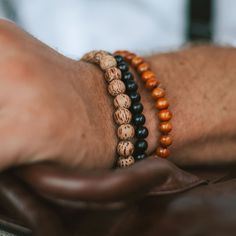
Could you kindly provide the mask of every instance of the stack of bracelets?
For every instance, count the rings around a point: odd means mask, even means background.
[[[172,116],[171,112],[167,109],[169,105],[165,95],[164,89],[158,87],[159,83],[154,73],[151,71],[148,63],[144,62],[143,58],[139,57],[134,54],[127,51],[117,51],[113,55],[105,51],[91,51],[83,56],[82,60],[98,65],[104,73],[104,78],[108,85],[108,91],[111,96],[114,97],[113,103],[115,108],[114,117],[114,122],[118,125],[117,134],[119,141],[116,148],[118,156],[117,163],[117,167],[127,167],[133,164],[137,161],[144,159],[147,156],[146,151],[148,147],[147,141],[145,140],[148,136],[149,131],[144,125],[146,121],[145,116],[142,114],[143,110],[143,106],[141,102],[141,97],[138,91],[138,86],[134,79],[133,75],[129,70],[128,62],[134,67],[145,83],[147,88],[152,91],[152,96],[156,102],[156,106],[159,111],[158,115],[160,122],[159,129],[162,134],[160,138],[160,146],[157,148],[156,153],[159,157],[165,158],[169,156],[170,152],[167,147],[172,144],[172,139],[169,133],[172,129],[172,125],[169,121]]]

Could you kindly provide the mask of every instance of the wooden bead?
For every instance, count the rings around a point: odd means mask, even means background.
[[[110,55],[106,55],[102,57],[100,61],[100,66],[102,70],[106,70],[112,67],[116,67],[117,65],[117,63],[114,57]]]
[[[157,155],[162,158],[167,158],[170,154],[170,153],[169,149],[161,147],[158,147],[156,151],[156,155]]]
[[[134,146],[132,142],[128,141],[120,141],[117,146],[117,153],[122,156],[127,157],[128,157],[133,154],[134,150]]]
[[[94,51],[91,51],[85,54],[82,58],[82,60],[93,63],[95,63],[95,54],[99,51],[96,50],[92,50]]]
[[[145,87],[149,89],[150,90],[154,89],[155,88],[159,85],[159,81],[157,79],[153,78],[149,79],[146,81]]]
[[[138,64],[137,70],[139,74],[140,72],[140,74],[150,69],[150,65],[148,63],[145,62],[141,63],[139,66]]]
[[[110,82],[115,79],[121,79],[122,75],[120,70],[118,68],[114,67],[110,68],[105,71],[105,80],[108,82]]]
[[[118,55],[119,55],[123,57],[127,57],[126,56],[129,52],[125,50],[119,50],[117,51],[113,54]]]
[[[164,135],[160,137],[160,144],[164,147],[170,146],[172,143],[172,139],[170,135]]]
[[[158,115],[161,122],[162,121],[169,121],[172,117],[172,113],[168,110],[167,109],[159,111]]]
[[[172,124],[169,122],[160,122],[159,127],[160,132],[161,132],[165,134],[169,133],[172,129]]]
[[[119,157],[118,160],[117,165],[122,168],[128,167],[134,164],[135,162],[134,158],[131,156],[130,156],[126,158],[122,157]]]
[[[109,56],[109,53],[105,51],[101,50],[100,50],[96,52],[94,56],[94,62],[98,64],[99,64],[103,57],[107,56],[108,54]]]
[[[159,87],[160,88],[157,88],[153,89],[152,93],[152,97],[156,100],[165,96],[165,90]]]
[[[150,79],[156,78],[156,77],[155,73],[149,70],[144,72],[143,72],[141,76],[141,79],[145,82]]]
[[[135,130],[133,126],[129,124],[124,124],[120,126],[119,127],[117,131],[117,133],[118,137],[122,140],[126,140],[131,139],[133,138],[135,134]]]
[[[140,56],[135,56],[131,61],[131,65],[135,67],[136,67],[144,61],[143,58],[139,57]]]
[[[112,80],[108,86],[108,92],[113,96],[117,96],[119,94],[123,94],[125,92],[126,88],[124,82],[123,82],[120,80],[113,80],[113,82]]]
[[[115,122],[119,125],[126,124],[130,123],[132,119],[132,115],[130,111],[128,109],[124,108],[119,108],[115,111],[114,116],[114,118]]]
[[[155,103],[157,109],[162,110],[163,109],[167,109],[169,107],[169,103],[167,99],[163,97],[164,98],[160,98],[156,101],[156,105]]]
[[[136,55],[133,53],[129,53],[125,55],[125,59],[130,62],[131,60],[132,62],[132,60]]]
[[[126,109],[130,108],[131,104],[131,100],[129,96],[125,94],[120,94],[116,96],[114,100],[114,106],[117,108],[128,108]]]

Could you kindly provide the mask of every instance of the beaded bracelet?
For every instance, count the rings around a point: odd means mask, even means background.
[[[151,94],[156,103],[154,104],[158,110],[158,117],[160,122],[159,126],[159,130],[161,134],[159,141],[159,145],[156,150],[156,153],[159,157],[166,158],[170,155],[170,150],[167,148],[173,143],[172,138],[169,133],[170,133],[172,129],[172,125],[170,122],[172,115],[171,111],[168,109],[169,105],[168,101],[165,97],[165,91],[163,88],[159,87],[160,83],[157,79],[155,73],[150,69],[150,65],[146,62],[145,62],[143,58],[138,56],[135,54],[128,51],[117,51],[113,54],[123,56],[127,62],[129,62],[136,71],[141,77],[142,81],[145,83],[145,87],[151,91]]]
[[[128,65],[123,61],[118,61],[122,58],[116,57],[116,58],[107,52],[103,51],[93,51],[88,53],[83,56],[82,60],[93,63],[99,65],[101,69],[105,72],[104,77],[108,84],[108,91],[111,96],[115,97],[113,103],[116,109],[114,116],[115,123],[119,125],[117,133],[119,140],[117,147],[117,152],[119,156],[117,163],[118,167],[126,167],[132,165],[135,161],[133,154],[135,155],[135,149],[139,148],[138,147],[136,142],[135,146],[132,141],[135,135],[135,130],[133,125],[131,125],[132,118],[132,114],[129,109],[133,109],[132,102],[134,99],[134,97],[129,97],[125,92],[127,87],[129,91],[136,91],[137,89],[134,84],[132,85],[121,80],[124,76],[122,75],[128,74]],[[144,149],[146,147],[140,147]]]

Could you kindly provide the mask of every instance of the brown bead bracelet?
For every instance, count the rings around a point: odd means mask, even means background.
[[[135,130],[133,125],[131,125],[132,118],[132,114],[129,109],[131,106],[131,100],[128,95],[125,94],[126,88],[125,83],[121,79],[122,75],[121,70],[117,68],[117,64],[116,60],[114,56],[105,51],[91,51],[83,56],[82,59],[84,61],[99,65],[100,68],[105,72],[104,77],[108,85],[108,91],[111,96],[114,97],[113,103],[116,110],[114,113],[114,117],[115,123],[119,126],[117,129],[117,135],[119,139],[117,146],[117,152],[119,157],[116,164],[120,167],[126,167],[134,164],[135,160],[133,156],[132,156],[135,148],[133,142],[131,142],[135,135]]]
[[[136,71],[140,76],[142,80],[145,84],[145,87],[151,91],[152,96],[155,101],[155,105],[158,110],[158,117],[160,122],[159,125],[159,130],[161,134],[159,141],[159,145],[156,150],[156,153],[159,157],[166,158],[170,155],[170,151],[168,148],[173,142],[170,133],[172,129],[172,125],[170,121],[172,117],[172,113],[169,109],[169,103],[165,96],[166,94],[163,88],[159,87],[160,83],[156,77],[155,73],[150,69],[150,65],[146,62],[145,62],[143,58],[138,56],[135,54],[128,51],[117,51],[113,54],[123,56],[126,61],[131,64],[131,65]]]

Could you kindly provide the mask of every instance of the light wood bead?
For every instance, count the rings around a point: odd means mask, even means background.
[[[105,79],[109,84],[112,80],[117,79],[121,79],[122,75],[120,70],[118,68],[114,67],[110,68],[105,71]]]
[[[121,156],[128,157],[132,155],[134,151],[134,146],[132,142],[128,141],[120,141],[117,146],[117,153]]]
[[[162,110],[163,109],[167,109],[169,107],[169,103],[167,99],[163,97],[164,98],[160,98],[157,100],[155,105],[157,109]]]
[[[169,110],[165,109],[166,110],[161,110],[158,114],[160,121],[168,121],[172,118],[172,114]]]
[[[170,135],[162,135],[160,138],[160,143],[163,147],[167,147],[171,145],[172,143],[172,139]]]
[[[126,88],[124,82],[123,82],[120,80],[113,80],[113,82],[112,80],[108,86],[108,91],[112,96],[116,96],[120,94],[123,94],[125,92]]]
[[[117,63],[114,57],[110,55],[106,55],[102,57],[100,61],[100,67],[102,70],[106,70],[110,68],[118,66],[117,65]]]
[[[152,93],[152,97],[156,100],[165,96],[165,90],[159,87],[154,89],[153,89]]]
[[[109,56],[109,53],[105,51],[101,50],[100,50],[96,52],[94,56],[94,62],[98,64],[100,64],[101,61],[103,57],[107,56],[108,54]]]
[[[118,163],[117,163],[119,167],[123,168],[128,167],[134,164],[135,162],[134,158],[131,156],[130,156],[126,158],[122,157],[119,157],[118,159]]]
[[[170,153],[169,149],[161,147],[158,147],[156,151],[156,155],[157,155],[162,158],[167,158],[170,154]]]
[[[124,140],[128,140],[133,138],[135,134],[135,130],[133,126],[129,124],[124,124],[120,126],[119,126],[117,130],[117,134],[119,138],[119,139]]]
[[[169,122],[160,122],[159,127],[160,132],[165,134],[169,133],[172,129],[172,124]]]
[[[95,54],[99,51],[96,50],[92,50],[94,51],[91,51],[85,54],[82,58],[82,60],[89,62],[95,63]]]
[[[132,114],[128,109],[124,108],[119,108],[115,111],[114,115],[114,119],[116,123],[117,124],[119,125],[126,124],[130,123],[132,119]]]
[[[117,95],[114,99],[114,106],[117,108],[128,108],[126,109],[130,108],[131,104],[131,100],[129,96],[125,94],[121,94]]]

